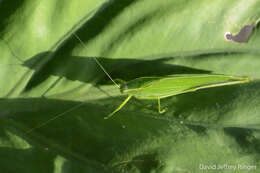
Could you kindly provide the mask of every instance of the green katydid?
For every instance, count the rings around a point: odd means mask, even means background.
[[[129,101],[132,96],[139,99],[158,99],[158,111],[160,114],[165,112],[165,109],[161,110],[160,99],[180,94],[185,93],[192,92],[200,89],[207,88],[229,85],[244,83],[250,80],[246,77],[238,77],[226,75],[206,74],[190,74],[176,75],[172,75],[161,77],[143,77],[137,78],[128,82],[121,80],[117,80],[121,83],[120,86],[116,83],[98,60],[94,56],[94,59],[100,67],[116,86],[120,89],[121,93],[127,95],[127,97],[114,111],[103,119],[108,119],[125,106],[125,104]],[[80,42],[85,48],[83,41],[75,34],[74,35]]]
[[[208,74],[192,74],[172,75],[160,77],[141,77],[127,82],[118,79],[120,85],[113,79],[98,60],[95,56],[94,59],[98,65],[110,80],[119,88],[122,94],[127,95],[127,97],[114,111],[103,119],[108,119],[124,107],[127,102],[133,97],[140,99],[156,99],[158,102],[158,112],[161,114],[165,112],[165,109],[161,110],[160,99],[172,96],[190,92],[205,88],[210,88],[229,85],[244,83],[248,82],[250,80],[246,77],[238,77],[226,75]],[[45,125],[54,120],[75,109],[82,105],[83,103],[76,106],[40,124],[40,125],[29,130],[28,133]],[[83,41],[75,34],[74,35],[85,48]]]
[[[221,86],[230,85],[248,82],[248,78],[244,77],[237,77],[225,75],[201,74],[187,74],[185,75],[174,75],[162,77],[144,77],[138,78],[128,82],[125,82],[121,85],[120,90],[122,94],[126,94],[129,96],[122,103],[118,108],[108,115],[105,119],[109,118],[122,108],[133,96],[139,99],[158,99],[158,111],[160,114],[165,112],[165,110],[161,110],[160,105],[160,99],[180,94],[194,91],[205,88],[209,88]]]

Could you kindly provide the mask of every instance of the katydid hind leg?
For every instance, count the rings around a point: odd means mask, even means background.
[[[161,111],[160,98],[160,97],[158,97],[158,110],[159,114],[162,114],[167,110],[163,109]]]
[[[133,95],[129,95],[118,107],[118,108],[113,111],[113,112],[108,115],[109,116],[104,117],[104,119],[107,119],[111,117],[117,112],[124,107],[125,104],[129,101],[132,96]]]

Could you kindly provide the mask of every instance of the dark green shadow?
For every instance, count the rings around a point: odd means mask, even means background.
[[[24,91],[27,91],[46,80],[50,76],[52,75],[66,78],[73,81],[77,80],[86,83],[90,83],[102,85],[107,84],[111,84],[111,81],[105,74],[97,64],[94,59],[90,57],[68,56],[56,56],[51,52],[45,52],[36,55],[23,63],[23,65],[31,69],[35,69],[35,72],[28,83]],[[113,79],[121,79],[127,81],[134,79],[138,77],[151,76],[163,76],[175,74],[191,74],[206,73],[210,73],[209,71],[201,70],[178,65],[167,64],[167,61],[172,58],[163,58],[156,60],[149,60],[127,59],[126,58],[116,59],[103,58],[99,57],[98,59],[107,72],[111,75]],[[39,66],[38,62],[42,62],[44,58],[50,56],[53,58],[43,66]]]

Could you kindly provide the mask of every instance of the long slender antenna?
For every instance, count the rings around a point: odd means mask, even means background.
[[[32,128],[25,132],[27,133],[31,133],[31,132],[44,126],[52,121],[53,121],[65,115],[65,114],[74,110],[86,103],[87,102],[82,102],[82,103],[75,106],[69,109],[62,113],[56,115],[52,118],[44,122],[33,128]],[[96,59],[98,58],[93,57],[93,58],[99,66],[104,72],[111,80],[119,89],[120,87],[112,78],[104,68],[101,63]],[[85,49],[86,47],[82,40],[74,33],[73,33],[75,36],[80,42],[83,46]]]
[[[120,87],[113,79],[108,73],[103,66],[97,59],[98,58],[94,57],[93,58],[96,62],[98,65],[103,71],[110,79],[119,89]],[[86,48],[86,46],[82,40],[80,39],[76,33],[73,33],[76,38],[77,38],[84,48]]]
[[[32,128],[25,132],[27,133],[31,133],[31,132],[44,126],[50,122],[58,118],[59,118],[67,113],[72,111],[76,109],[86,103],[87,102],[83,102],[79,104],[75,106],[74,106],[71,108],[62,113],[60,113],[56,115],[52,118],[51,118],[35,127]]]

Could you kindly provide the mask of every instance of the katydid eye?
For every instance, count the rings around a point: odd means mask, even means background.
[[[121,86],[120,84],[120,88],[121,92],[125,92],[123,91],[128,90],[128,88],[126,84],[122,84]]]

